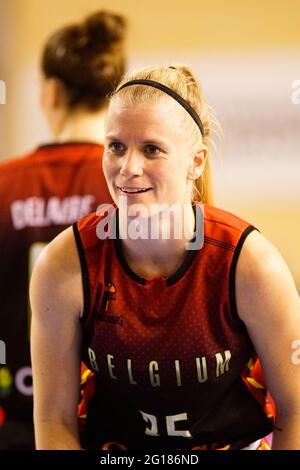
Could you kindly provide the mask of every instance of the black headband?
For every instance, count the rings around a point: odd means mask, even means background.
[[[137,84],[150,86],[158,89],[162,91],[170,96],[178,102],[190,115],[199,128],[203,137],[204,135],[204,129],[203,125],[199,116],[189,103],[172,89],[166,86],[159,82],[153,80],[145,79],[138,79],[136,80],[132,80],[127,82],[120,87],[116,92],[116,93],[122,89],[128,86]]]

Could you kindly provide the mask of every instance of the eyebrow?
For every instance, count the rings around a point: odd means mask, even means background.
[[[161,139],[147,139],[143,141],[142,144],[147,145],[151,145],[164,146],[168,146],[168,144],[165,140]]]
[[[167,141],[163,139],[153,138],[147,138],[141,142],[143,145],[150,144],[160,146],[160,145],[167,146],[169,146],[168,145]],[[113,141],[121,141],[121,143],[123,139],[119,136],[116,136],[112,134],[108,134],[104,137],[108,140]]]

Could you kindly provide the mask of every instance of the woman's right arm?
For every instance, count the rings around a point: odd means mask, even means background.
[[[80,449],[77,415],[77,406],[79,394],[81,336],[80,316],[82,311],[83,300],[80,264],[72,229],[70,228],[63,232],[48,245],[42,253],[37,262],[31,278],[30,294],[32,313],[31,336],[31,350],[33,373],[34,407],[34,418],[36,445],[37,449]]]

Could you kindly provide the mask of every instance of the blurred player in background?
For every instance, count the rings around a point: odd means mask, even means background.
[[[41,249],[61,231],[85,214],[96,209],[99,204],[111,200],[102,171],[102,127],[107,104],[106,98],[120,80],[125,68],[124,40],[126,29],[126,23],[124,17],[105,11],[99,11],[80,23],[67,26],[55,32],[48,40],[42,53],[41,68],[41,90],[40,101],[53,137],[53,142],[40,146],[28,155],[0,165],[0,215],[1,219],[0,242],[1,257],[0,274],[0,309],[1,338],[6,344],[7,364],[0,367],[0,449],[34,449],[34,440],[32,420],[32,379],[29,341],[30,311],[28,305],[28,283],[32,268]]]

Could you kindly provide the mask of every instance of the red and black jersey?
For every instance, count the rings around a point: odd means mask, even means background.
[[[64,229],[73,223],[80,217],[97,208],[100,203],[111,201],[102,170],[102,162],[103,146],[97,144],[80,142],[44,145],[25,157],[0,164],[0,215],[1,219],[0,240],[1,253],[0,268],[0,327],[0,339],[6,343],[6,364],[0,367],[0,407],[4,408],[6,422],[28,420],[32,421],[32,382],[29,345],[29,331],[28,288],[30,273],[38,253],[45,244],[49,242]],[[12,441],[18,442],[18,430],[12,427]]]
[[[210,206],[204,206],[204,244],[201,249],[188,251],[183,264],[170,278],[146,280],[138,276],[130,269],[122,252],[122,243],[118,236],[101,240],[97,236],[97,228],[101,218],[92,213],[73,226],[82,266],[85,301],[83,320],[84,360],[95,376],[95,391],[88,405],[83,445],[87,448],[101,448],[105,442],[118,442],[130,449],[148,449],[221,448],[228,446],[240,448],[267,434],[273,428],[264,408],[267,401],[267,394],[263,384],[249,378],[257,356],[243,323],[238,316],[235,300],[235,270],[238,257],[247,236],[255,228],[233,215]],[[114,216],[118,228],[118,210]]]

